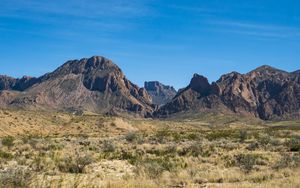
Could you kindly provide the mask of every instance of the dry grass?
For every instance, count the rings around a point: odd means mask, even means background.
[[[62,113],[5,110],[0,112],[0,137],[1,141],[0,156],[0,187],[123,187],[273,187],[300,187],[300,128],[298,122],[270,122],[266,123],[252,120],[246,121],[231,117],[219,117],[207,116],[201,119],[158,121],[160,120],[133,119],[105,117],[93,114],[78,116]]]

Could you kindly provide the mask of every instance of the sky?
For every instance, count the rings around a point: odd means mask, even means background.
[[[195,72],[208,77],[209,81],[215,81],[223,74],[234,71],[245,73],[265,64],[288,71],[300,70],[300,1],[296,0],[138,0],[72,0],[68,1],[54,0],[0,0],[0,73],[16,77],[20,77],[24,75],[39,76],[54,70],[68,60],[79,59],[96,55],[104,56],[112,60],[120,67],[128,78],[139,86],[143,86],[143,82],[157,80],[165,84],[171,85],[178,89],[186,86]]]

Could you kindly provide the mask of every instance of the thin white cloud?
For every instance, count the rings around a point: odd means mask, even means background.
[[[54,0],[50,1],[46,0],[1,0],[0,17],[23,21],[29,24],[38,24],[40,27],[29,27],[30,29],[22,25],[13,25],[8,22],[0,25],[2,31],[13,32],[39,36],[53,36],[57,38],[68,39],[75,40],[74,37],[78,40],[83,37],[84,33],[88,33],[96,39],[107,40],[112,33],[128,31],[138,28],[138,24],[132,18],[142,17],[152,13],[147,4],[149,0],[110,0],[106,1],[92,0],[75,0],[67,2],[68,1]]]
[[[284,26],[280,25],[271,25],[259,23],[253,23],[240,21],[224,20],[210,20],[205,22],[207,24],[214,27],[210,30],[212,30],[216,32],[224,32],[237,34],[244,35],[260,37],[265,38],[292,38],[299,37],[300,35],[300,28]]]
[[[101,16],[117,16],[121,15],[125,17],[130,16],[140,15],[143,13],[147,13],[148,10],[144,0],[136,1],[138,0],[112,0],[108,1],[86,0],[75,0],[68,2],[57,0],[48,1],[42,0],[2,0],[0,13],[12,14],[17,13],[38,13],[44,15],[60,15],[77,17],[88,18],[95,18]]]

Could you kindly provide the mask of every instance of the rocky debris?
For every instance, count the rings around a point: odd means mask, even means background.
[[[152,81],[150,82],[145,82],[144,85],[145,90],[148,92],[152,99],[152,103],[160,106],[165,104],[171,101],[175,96],[177,92],[176,91],[172,86],[168,86],[164,85],[157,81]]]

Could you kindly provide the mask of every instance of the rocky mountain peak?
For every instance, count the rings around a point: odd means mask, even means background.
[[[194,74],[192,79],[191,80],[189,87],[193,90],[198,92],[202,94],[203,95],[207,95],[209,94],[211,90],[211,86],[210,83],[209,83],[207,78],[203,76],[198,74]]]
[[[253,70],[246,74],[246,75],[250,75],[252,77],[265,77],[263,78],[267,77],[281,75],[287,76],[289,73],[285,71],[266,65],[262,65],[264,66],[261,66]]]
[[[150,82],[145,82],[144,85],[145,89],[149,91],[155,91],[160,92],[164,90],[165,89],[171,90],[175,92],[177,91],[171,86],[165,85],[157,81],[148,81]]]
[[[101,56],[94,56],[92,57],[84,60],[85,64],[85,69],[96,69],[100,70],[113,69],[117,69],[119,72],[120,70],[117,65],[114,64],[111,60]]]
[[[102,71],[114,71],[120,73],[121,69],[110,60],[104,57],[100,56],[94,56],[90,58],[85,58],[78,60],[72,60],[68,61],[52,73],[51,73],[46,76],[51,77],[53,77],[61,75],[72,74],[87,74]]]

